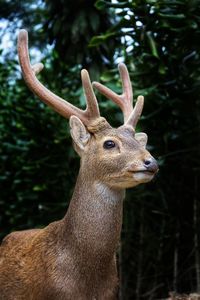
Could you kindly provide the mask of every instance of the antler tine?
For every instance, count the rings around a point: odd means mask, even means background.
[[[140,117],[141,116],[144,104],[144,97],[140,95],[139,97],[138,95],[137,101],[133,110],[125,124],[128,125],[130,125],[134,127],[135,128]]]
[[[124,122],[125,122],[129,119],[130,114],[133,110],[132,101],[132,88],[127,68],[126,68],[125,64],[121,63],[120,63],[118,67],[119,69],[121,80],[122,82],[123,92],[120,96],[111,90],[100,83],[96,82],[93,82],[93,86],[98,89],[100,93],[101,93],[105,96],[110,99],[114,102],[120,107],[123,112],[124,118]]]
[[[127,108],[127,113],[133,110],[133,104],[132,106],[133,96],[132,87],[129,75],[128,70],[125,64],[124,63],[120,63],[118,67],[119,70],[122,83],[123,93],[121,96],[123,99]]]
[[[81,72],[82,84],[84,89],[85,95],[87,101],[87,105],[85,113],[88,117],[92,119],[100,117],[100,114],[97,100],[93,90],[89,75],[87,71],[88,70],[83,69]]]
[[[74,106],[60,97],[56,95],[50,91],[38,80],[36,76],[43,68],[43,64],[39,63],[31,66],[29,57],[28,48],[28,34],[26,30],[20,30],[18,38],[18,54],[23,76],[25,81],[28,86],[32,91],[34,93],[44,102],[48,105],[52,107],[55,111],[62,115],[63,117],[68,118],[72,115],[75,115],[81,119],[85,125],[89,124],[90,119],[100,117],[99,113],[98,104],[93,92],[90,80],[88,74],[82,76],[83,83],[86,96],[87,105],[86,110],[82,110]],[[85,74],[88,72],[84,69],[83,74]]]
[[[101,93],[105,96],[110,99],[118,105],[121,109],[123,113],[124,117],[124,123],[127,124],[131,125],[135,127],[137,123],[142,112],[144,100],[143,96],[139,96],[133,110],[133,96],[132,87],[128,71],[126,66],[124,63],[120,63],[118,67],[119,68],[120,76],[121,78],[123,91],[121,95],[119,95],[114,92],[105,86],[98,82],[93,82],[93,86],[98,89],[100,93]]]

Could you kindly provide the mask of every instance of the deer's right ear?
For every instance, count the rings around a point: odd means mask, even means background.
[[[75,144],[75,149],[78,153],[80,155],[83,150],[84,152],[84,149],[90,138],[90,133],[89,133],[84,125],[79,118],[75,116],[71,116],[70,119],[70,132],[73,140]]]

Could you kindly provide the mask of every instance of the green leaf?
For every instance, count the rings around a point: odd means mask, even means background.
[[[102,10],[106,8],[107,6],[106,1],[102,0],[98,0],[97,2],[96,0],[95,6],[98,10]]]
[[[171,14],[168,14],[158,13],[159,16],[164,18],[171,19],[180,19],[178,20],[183,19],[186,17],[184,14],[173,14],[175,15]]]
[[[33,187],[33,191],[42,191],[46,189],[46,185],[44,184],[40,184],[42,185],[36,185]]]
[[[159,57],[155,41],[154,41],[153,37],[152,37],[150,32],[147,32],[147,35],[149,43],[152,53],[153,56],[157,58],[159,58]]]
[[[96,47],[103,43],[104,41],[105,43],[105,40],[117,34],[115,33],[117,32],[110,32],[103,35],[95,36],[91,39],[91,40],[89,44],[89,47]]]

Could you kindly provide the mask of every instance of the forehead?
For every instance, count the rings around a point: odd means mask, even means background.
[[[135,146],[136,148],[138,145],[138,143],[134,137],[135,133],[135,131],[133,127],[125,125],[124,125],[117,128],[107,128],[107,129],[100,132],[99,131],[97,135],[100,140],[105,140],[111,138],[115,138],[126,144],[131,146],[131,147]]]
[[[122,125],[124,126],[117,127],[119,128],[115,128],[109,127],[111,128],[105,128],[105,129],[100,131],[95,134],[100,137],[104,137],[108,135],[110,136],[123,137],[121,138],[125,137],[123,138],[133,137],[135,132],[134,128],[130,126]]]
[[[116,134],[120,136],[127,137],[127,138],[129,137],[133,137],[135,133],[135,131],[133,127],[125,125],[123,125],[116,129]]]

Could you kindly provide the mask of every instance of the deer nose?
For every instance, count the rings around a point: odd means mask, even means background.
[[[151,172],[155,172],[154,173],[158,171],[158,165],[155,159],[151,157],[149,158],[144,160],[144,165],[147,170]]]

